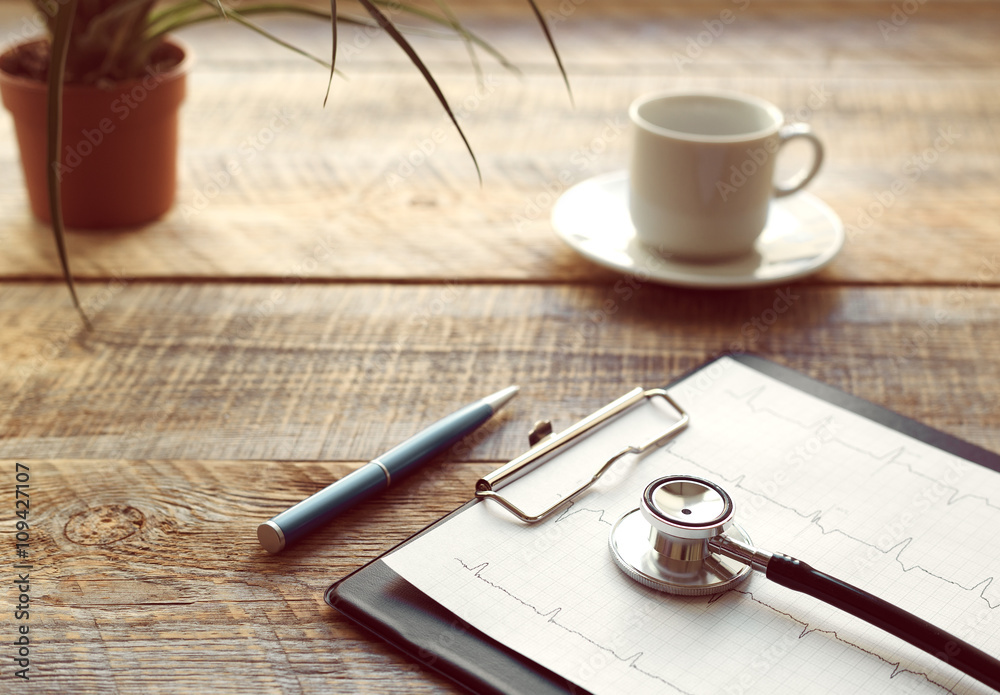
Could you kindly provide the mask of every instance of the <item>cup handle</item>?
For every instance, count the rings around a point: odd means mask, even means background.
[[[808,140],[812,145],[814,152],[814,157],[810,169],[796,182],[790,186],[774,185],[774,197],[783,197],[799,191],[813,179],[819,170],[824,158],[824,149],[822,143],[809,126],[803,123],[797,123],[783,125],[778,134],[780,140],[778,149],[794,138],[802,138]]]

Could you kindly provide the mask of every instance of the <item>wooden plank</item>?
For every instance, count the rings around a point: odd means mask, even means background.
[[[1000,450],[1000,363],[988,357],[1000,330],[1000,302],[995,288],[827,288],[796,285],[745,292],[704,292],[670,289],[632,278],[606,284],[571,287],[504,285],[260,285],[131,283],[122,289],[86,284],[83,301],[103,300],[91,333],[83,332],[58,283],[6,283],[0,285],[1,389],[8,396],[0,418],[0,456],[33,458],[348,461],[369,459],[455,407],[515,382],[523,392],[488,431],[464,448],[458,460],[502,460],[521,452],[528,427],[539,418],[554,417],[565,426],[636,385],[660,385],[725,349],[753,350],[826,382],[993,450]]]
[[[487,180],[481,191],[462,147],[404,57],[386,41],[346,32],[342,58],[352,80],[335,84],[331,106],[320,111],[323,72],[220,23],[188,33],[201,57],[185,110],[179,206],[166,220],[139,231],[71,235],[71,249],[95,331],[83,332],[59,281],[48,232],[27,217],[9,119],[0,117],[0,367],[0,469],[26,463],[32,474],[33,692],[371,692],[444,693],[452,687],[354,629],[320,601],[325,587],[466,500],[477,477],[524,450],[526,427],[542,416],[564,426],[636,384],[660,384],[727,348],[748,349],[990,449],[1000,451],[1000,367],[990,356],[1000,325],[997,279],[1000,148],[993,123],[1000,113],[999,6],[988,2],[927,2],[892,31],[893,2],[756,1],[696,56],[685,53],[729,3],[635,1],[565,5],[544,1],[557,37],[572,76],[577,106],[571,109],[525,3],[460,1],[458,10],[526,69],[522,81],[495,72],[478,96],[460,45],[415,39],[462,114]],[[600,270],[561,246],[548,228],[548,207],[567,184],[625,165],[628,140],[604,134],[634,95],[667,85],[739,88],[763,95],[817,128],[831,148],[827,166],[813,188],[854,228],[842,258],[811,283],[743,292],[700,292],[667,288]],[[255,524],[351,470],[446,411],[514,381],[524,391],[500,416],[427,469],[278,558],[264,555],[252,535]],[[280,21],[272,26],[323,51],[327,31],[315,24]],[[906,176],[941,130],[959,133],[912,181]],[[20,29],[25,3],[0,2],[0,38]],[[434,151],[408,175],[400,167],[430,139]],[[222,185],[217,177],[235,160],[241,171]],[[203,209],[185,211],[200,193],[209,199]],[[897,181],[906,191],[883,203]],[[0,494],[13,495],[6,475]],[[7,522],[0,537],[13,544]]]
[[[291,503],[350,471],[355,465],[252,462],[37,460],[18,459],[30,477],[30,540],[27,561],[30,565],[30,693],[144,692],[163,693],[219,691],[249,693],[402,692],[426,694],[452,692],[444,681],[405,659],[387,645],[370,640],[322,602],[323,591],[331,584],[463,502],[475,480],[492,466],[480,464],[446,466],[400,483],[387,493],[278,556],[270,556],[256,543],[255,526]],[[1,461],[3,495],[12,500],[15,460]],[[0,534],[9,548],[14,545],[12,524],[3,523]]]
[[[437,280],[453,278],[604,282],[614,276],[580,258],[555,238],[547,218],[554,199],[570,184],[626,165],[628,153],[624,108],[635,95],[669,86],[740,88],[776,101],[793,117],[809,121],[828,143],[829,158],[813,188],[853,230],[851,242],[836,263],[815,280],[822,283],[962,283],[997,250],[996,221],[1000,215],[1000,144],[991,123],[1000,111],[1000,46],[992,32],[1000,7],[981,3],[926,5],[888,40],[872,34],[886,7],[860,2],[835,12],[827,2],[789,13],[787,5],[763,3],[690,65],[676,65],[673,56],[705,19],[705,9],[688,4],[667,12],[661,2],[643,6],[660,22],[584,4],[559,28],[567,44],[577,104],[573,110],[553,70],[533,67],[522,81],[495,71],[481,89],[454,55],[441,66],[441,82],[460,112],[483,169],[486,184],[480,189],[466,152],[417,74],[373,47],[359,55],[353,79],[335,83],[331,105],[322,110],[323,70],[285,60],[276,64],[244,34],[216,24],[188,38],[208,56],[194,75],[184,116],[179,203],[165,220],[136,231],[72,234],[69,243],[76,272],[83,278],[106,279],[122,273],[138,278],[187,277]],[[0,278],[57,278],[60,273],[49,234],[27,212],[9,118],[0,120]],[[494,25],[518,47],[531,46],[530,66],[541,66],[546,59],[528,18],[504,5]],[[294,24],[293,36],[311,37],[317,29]],[[896,251],[905,245],[909,252],[902,263]]]
[[[996,51],[994,30],[989,24],[998,14],[992,0],[943,0],[896,13],[892,0],[715,0],[682,0],[666,3],[656,0],[631,0],[605,4],[580,0],[541,0],[537,3],[545,14],[565,63],[577,74],[609,68],[620,73],[626,67],[642,70],[676,66],[674,52],[687,53],[689,37],[706,49],[693,62],[713,64],[730,71],[748,63],[759,66],[782,64],[783,68],[813,69],[835,63],[894,65],[903,69],[940,63],[990,69],[982,60]],[[528,73],[554,72],[551,53],[525,0],[449,1],[460,20]],[[301,66],[303,59],[236,26],[215,22],[184,31],[193,41],[205,36],[204,63]],[[370,70],[411,72],[411,63],[390,39],[369,29],[341,25],[337,58],[348,74]],[[277,35],[324,58],[330,49],[329,29],[323,22],[293,18],[273,18],[260,21]],[[468,55],[461,42],[410,34],[409,39],[432,68],[469,73]],[[388,8],[388,15],[404,25],[419,25],[405,11]],[[366,16],[355,3],[337,3],[353,16]],[[329,9],[324,0],[313,0],[318,8]],[[434,9],[434,2],[413,3]],[[698,36],[707,29],[712,37]],[[481,52],[485,65],[491,61]]]

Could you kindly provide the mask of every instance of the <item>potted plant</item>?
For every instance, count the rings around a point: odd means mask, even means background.
[[[171,34],[179,28],[202,22],[226,18],[325,66],[334,79],[338,23],[377,25],[389,34],[419,70],[453,122],[479,171],[472,149],[437,83],[398,26],[379,8],[389,6],[429,20],[493,54],[507,67],[511,65],[485,41],[465,29],[443,2],[436,0],[440,13],[388,0],[358,0],[368,17],[352,17],[338,13],[336,0],[330,0],[330,11],[320,10],[303,0],[283,0],[230,7],[221,0],[31,0],[46,21],[47,37],[17,45],[0,56],[0,91],[5,106],[12,112],[32,211],[39,219],[51,223],[65,279],[74,304],[86,324],[88,320],[77,298],[65,245],[65,226],[91,228],[135,226],[158,218],[172,206],[175,188],[178,109],[184,97],[186,76],[192,62],[189,49]],[[293,13],[317,18],[330,23],[332,42],[330,60],[319,58],[274,36],[251,19],[258,14]],[[547,25],[534,0],[527,0],[541,27],[568,89],[568,81]]]

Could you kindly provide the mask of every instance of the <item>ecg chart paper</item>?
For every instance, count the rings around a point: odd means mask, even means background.
[[[607,546],[611,527],[621,515],[637,507],[647,483],[666,474],[692,474],[721,484],[735,500],[737,522],[759,549],[788,554],[896,604],[992,654],[1000,654],[1000,584],[993,581],[1000,568],[1000,546],[995,539],[1000,517],[1000,475],[805,393],[726,357],[672,387],[669,392],[691,416],[689,428],[645,457],[625,457],[591,491],[544,522],[527,526],[490,501],[476,503],[383,559],[391,568],[434,600],[485,633],[593,693],[728,693],[990,693],[989,688],[899,639],[812,598],[771,583],[758,573],[726,593],[704,597],[677,597],[651,590],[629,579],[613,562]],[[530,513],[541,509],[628,444],[638,444],[677,418],[662,400],[651,398],[502,490]]]

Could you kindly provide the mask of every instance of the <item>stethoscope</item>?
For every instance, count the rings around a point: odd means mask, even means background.
[[[732,589],[756,570],[782,586],[807,594],[843,610],[888,632],[931,654],[990,687],[1000,690],[1000,661],[972,645],[897,607],[858,588],[815,569],[803,562],[782,554],[774,554],[754,547],[745,531],[734,522],[734,505],[731,497],[722,487],[705,479],[684,475],[672,475],[655,480],[645,488],[639,507],[623,515],[612,528],[609,541],[611,554],[619,568],[632,579],[650,588],[671,594],[689,596],[708,595]]]

